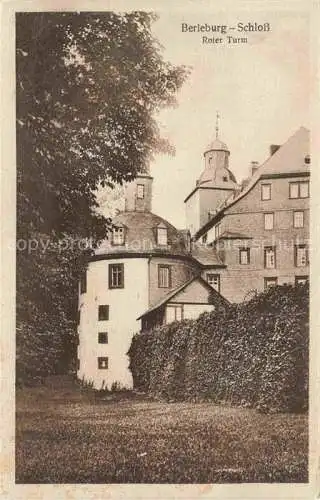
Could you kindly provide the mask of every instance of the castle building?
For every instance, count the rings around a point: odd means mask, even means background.
[[[148,172],[142,173],[125,188],[125,210],[113,218],[113,226],[107,238],[95,252],[79,285],[79,313],[78,378],[93,382],[95,388],[110,387],[115,384],[125,387],[133,386],[127,355],[133,335],[140,330],[147,331],[156,326],[188,318],[197,318],[202,312],[211,311],[222,304],[241,301],[270,286],[286,283],[301,283],[308,279],[309,197],[310,158],[309,153],[309,132],[302,127],[281,147],[273,147],[269,158],[262,166],[253,165],[251,177],[239,185],[229,167],[229,149],[217,137],[204,152],[205,167],[194,189],[186,199],[187,230],[178,230],[167,221],[152,212],[152,178]]]
[[[218,206],[214,215],[198,229],[194,236],[195,240],[202,242],[216,250],[218,258],[226,266],[220,270],[217,278],[220,284],[219,291],[229,301],[240,302],[254,293],[259,292],[270,286],[288,283],[292,284],[305,282],[308,278],[309,270],[309,182],[310,173],[309,131],[302,126],[283,146],[270,146],[270,157],[260,166],[254,165],[251,178],[245,182],[242,190],[236,190],[222,203]]]
[[[202,312],[214,310],[216,304],[227,301],[205,280],[201,276],[202,270],[222,267],[211,250],[192,252],[189,231],[179,231],[167,221],[151,212],[152,200],[152,178],[149,173],[139,174],[135,181],[126,185],[125,200],[125,210],[113,218],[113,227],[107,238],[97,250],[89,263],[79,287],[78,364],[77,378],[93,382],[95,388],[110,387],[116,383],[124,387],[132,387],[132,381],[127,354],[133,335],[141,329],[148,329],[154,326],[185,318],[197,318]]]

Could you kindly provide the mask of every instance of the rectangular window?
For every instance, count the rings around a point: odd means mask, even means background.
[[[98,312],[98,317],[99,321],[109,320],[109,305],[99,305]]]
[[[124,228],[122,227],[116,227],[118,228],[113,228],[112,243],[114,245],[123,245],[125,240],[124,236],[125,236]]]
[[[111,289],[120,288],[124,288],[124,264],[109,264],[109,288]]]
[[[271,200],[271,184],[262,184],[261,187],[261,200]]]
[[[103,344],[107,344],[108,342],[108,333],[106,332],[99,332],[98,335],[98,343]]]
[[[161,288],[169,288],[171,285],[171,271],[170,266],[160,265],[158,265],[158,287]]]
[[[158,227],[157,230],[157,243],[160,245],[167,245],[167,228],[162,228]]]
[[[183,310],[182,305],[168,305],[166,309],[166,322],[169,323],[175,321],[181,321],[183,318]]]
[[[206,234],[202,236],[202,243],[205,244],[207,243],[207,234]]]
[[[309,182],[307,181],[299,181],[295,182],[290,182],[289,185],[289,198],[291,199],[304,198],[308,198],[309,196]]]
[[[264,229],[267,230],[272,230],[274,227],[274,213],[265,213],[264,216]]]
[[[296,276],[295,279],[295,285],[303,285],[309,281],[309,277],[307,276]]]
[[[98,357],[98,369],[108,369],[108,357]]]
[[[221,225],[220,223],[216,225],[215,228],[215,239],[219,238],[221,234]]]
[[[276,267],[276,255],[275,248],[273,247],[266,247],[264,250],[264,264],[265,268],[271,269]]]
[[[297,182],[293,183],[292,181],[289,185],[289,198],[294,199],[299,198],[299,183]]]
[[[140,199],[144,199],[145,193],[145,186],[142,184],[137,184],[137,198]]]
[[[265,290],[266,290],[271,287],[277,285],[278,281],[277,277],[267,277],[265,278],[264,279],[264,286]]]
[[[306,245],[296,245],[295,248],[295,263],[296,267],[304,267],[308,265],[308,254]]]
[[[209,285],[213,288],[219,292],[220,292],[220,275],[218,274],[207,273],[206,278]]]
[[[307,181],[303,181],[305,182],[300,182],[300,198],[308,198],[309,196],[309,182]]]
[[[304,212],[302,211],[295,211],[293,214],[293,222],[294,228],[300,228],[304,227]]]
[[[81,275],[80,280],[80,292],[81,294],[86,293],[87,289],[87,274],[86,270],[84,270]]]
[[[239,251],[239,263],[242,265],[246,265],[250,263],[250,249],[248,248],[240,248]]]

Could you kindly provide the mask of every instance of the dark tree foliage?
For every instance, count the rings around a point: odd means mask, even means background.
[[[34,372],[46,374],[53,365],[48,359],[65,359],[65,336],[72,338],[75,331],[77,284],[87,253],[79,242],[90,237],[92,247],[105,236],[109,221],[97,214],[96,189],[100,186],[109,186],[131,180],[148,164],[155,153],[168,151],[169,146],[160,136],[155,114],[162,108],[174,104],[176,94],[187,74],[186,68],[173,66],[163,60],[160,47],[150,31],[155,15],[145,12],[135,12],[120,14],[112,12],[55,13],[17,13],[16,18],[16,31],[17,193],[17,344],[18,378],[26,379],[28,370],[33,378]],[[61,348],[57,355],[57,344]]]
[[[308,410],[309,324],[309,292],[308,285],[295,286],[286,285],[273,288],[241,304],[233,304],[217,311],[202,314],[197,320],[186,320],[182,322],[174,322],[134,336],[129,350],[130,364],[135,388],[153,395],[171,400],[198,400],[207,399],[218,403],[225,402],[229,404],[253,407],[265,412],[277,412],[281,411],[302,412]]]

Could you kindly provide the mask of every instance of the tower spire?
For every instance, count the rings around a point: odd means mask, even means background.
[[[215,126],[216,134],[216,139],[218,139],[219,131],[219,121],[220,117],[219,112],[218,110],[216,113],[216,128]]]

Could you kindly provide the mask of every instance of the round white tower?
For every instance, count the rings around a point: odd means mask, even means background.
[[[112,219],[113,226],[106,239],[95,253],[88,265],[85,277],[80,284],[79,297],[79,324],[78,367],[77,378],[91,382],[98,389],[105,387],[111,388],[113,384],[128,388],[132,388],[132,378],[127,354],[133,335],[140,330],[140,323],[137,319],[152,305],[174,289],[190,279],[195,266],[190,256],[184,238],[170,223],[151,212],[152,190],[152,179],[148,173],[138,175],[136,180],[126,186],[125,210]]]

